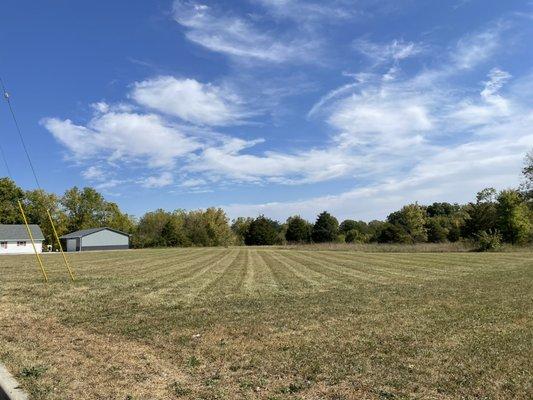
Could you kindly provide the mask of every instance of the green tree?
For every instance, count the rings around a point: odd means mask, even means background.
[[[451,219],[447,216],[443,214],[427,218],[426,227],[427,231],[428,241],[434,243],[447,242],[450,231]]]
[[[126,213],[122,213],[119,207],[116,203],[110,202],[106,202],[105,207],[105,215],[103,223],[108,227],[114,229],[127,233],[131,233],[135,230],[136,222],[134,218]]]
[[[24,223],[17,202],[23,200],[24,196],[23,190],[16,185],[15,182],[8,178],[0,178],[0,224],[17,224]]]
[[[227,216],[223,210],[219,208],[209,208],[205,210],[192,211],[184,214],[184,225],[186,234],[192,244],[198,246],[226,246],[234,243],[234,236],[229,225]]]
[[[155,211],[145,213],[140,219],[133,237],[133,243],[135,247],[152,247],[165,246],[166,244],[165,240],[162,236],[162,232],[164,227],[172,216],[172,214],[162,209],[159,209]]]
[[[361,232],[360,230],[356,229],[350,229],[345,235],[345,242],[350,243],[365,243],[369,241],[369,235]]]
[[[401,210],[392,213],[387,217],[387,221],[391,224],[401,227],[403,231],[407,234],[410,239],[409,241],[414,243],[427,241],[426,218],[427,215],[425,209],[416,203],[404,206]]]
[[[524,199],[518,191],[514,190],[504,190],[498,195],[496,208],[498,221],[498,227],[505,241],[515,244],[522,244],[529,240],[532,233],[531,212]]]
[[[339,230],[339,224],[337,219],[325,211],[319,214],[315,223],[312,230],[312,237],[313,241],[317,243],[330,242],[336,242]]]
[[[239,217],[232,221],[231,229],[235,236],[235,243],[238,245],[245,245],[245,238],[250,226],[254,219],[250,217]]]
[[[495,189],[491,188],[486,188],[476,194],[476,203],[470,203],[464,207],[464,212],[466,213],[464,225],[462,229],[462,236],[468,238],[474,239],[482,232],[492,232],[496,230],[498,224],[495,199],[496,193]]]
[[[400,225],[387,222],[382,227],[377,237],[377,241],[380,243],[412,243],[413,241],[411,237],[407,231]]]
[[[29,221],[40,226],[45,238],[45,244],[49,244],[58,249],[57,241],[54,236],[53,229],[48,216],[47,211],[49,211],[54,223],[54,225],[59,236],[67,233],[67,218],[60,205],[60,200],[57,195],[49,193],[39,189],[25,192],[24,208]]]
[[[251,222],[247,233],[245,237],[245,245],[272,245],[277,243],[278,237],[278,232],[279,224],[272,220],[265,217],[261,215]]]
[[[183,221],[182,214],[176,212],[168,216],[168,219],[164,224],[161,231],[161,242],[164,246],[173,247],[180,246],[184,246],[190,243],[184,231]]]
[[[103,196],[94,189],[87,187],[80,191],[77,187],[74,187],[66,191],[61,201],[68,218],[68,227],[69,231],[74,231],[78,230],[105,226],[106,212],[107,204]]]
[[[361,233],[366,234],[369,230],[368,225],[366,222],[353,220],[347,219],[349,220],[345,220],[340,224],[339,228],[339,231],[344,234],[348,234],[347,233],[352,230],[356,230]]]
[[[285,234],[286,242],[297,243],[308,243],[311,238],[311,225],[305,220],[299,216],[294,216],[288,218],[286,223],[287,227]]]

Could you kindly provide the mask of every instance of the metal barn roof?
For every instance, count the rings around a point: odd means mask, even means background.
[[[16,240],[25,241],[30,240],[27,230],[25,225],[12,224],[0,224],[0,241],[12,241]],[[32,234],[35,240],[39,241],[43,241],[45,239],[43,233],[38,225],[29,225]]]
[[[120,234],[127,236],[131,236],[128,234],[111,228],[105,227],[101,227],[99,228],[94,228],[76,231],[71,233],[66,234],[60,237],[60,239],[71,239],[84,237],[100,231],[107,230]]]

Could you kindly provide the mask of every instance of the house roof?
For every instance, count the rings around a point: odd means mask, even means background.
[[[26,241],[30,240],[27,230],[25,225],[21,224],[0,224],[0,241],[11,241],[15,240]],[[37,241],[42,241],[45,239],[43,233],[38,225],[29,225],[33,238]]]
[[[94,228],[76,231],[71,233],[66,234],[60,237],[60,239],[71,239],[84,237],[100,231],[106,230],[113,231],[113,232],[127,236],[131,236],[128,234],[111,228],[105,227],[102,227],[98,228]]]

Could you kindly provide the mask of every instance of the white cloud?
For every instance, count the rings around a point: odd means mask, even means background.
[[[201,83],[193,79],[178,79],[168,76],[162,76],[152,79],[135,83],[131,96],[139,104],[164,113],[178,117],[185,121],[196,124],[215,125],[227,125],[236,124],[246,116],[241,106],[243,102],[236,94],[213,85]]]
[[[54,136],[60,142],[72,152],[75,158],[79,160],[98,159],[127,162],[131,161],[146,162],[151,168],[172,168],[177,158],[185,156],[196,150],[200,149],[202,145],[194,138],[187,135],[177,126],[168,123],[159,116],[152,114],[122,113],[109,112],[92,118],[86,126],[75,125],[71,120],[63,120],[55,118],[46,118],[41,122]]]
[[[150,176],[142,179],[138,181],[143,187],[150,188],[160,188],[171,185],[174,181],[173,175],[169,172],[164,172],[159,175],[155,176]]]
[[[302,61],[307,60],[316,53],[317,43],[311,39],[300,40],[289,37],[284,39],[273,33],[261,31],[254,26],[249,20],[224,14],[206,5],[182,0],[175,0],[173,9],[175,20],[186,29],[186,37],[191,41],[210,50],[239,58],[252,59],[277,63],[289,61]]]
[[[470,99],[460,102],[457,109],[451,116],[466,128],[486,124],[499,118],[508,116],[513,112],[510,100],[498,94],[499,91],[507,81],[511,78],[510,74],[497,68],[493,68],[489,74],[489,78],[480,94],[480,99],[476,101]]]

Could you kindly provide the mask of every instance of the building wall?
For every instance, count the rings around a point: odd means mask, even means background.
[[[77,243],[79,239],[75,239],[68,239],[64,242],[66,242],[65,249],[63,249],[69,252],[77,251]]]
[[[26,240],[26,246],[17,246],[17,241],[8,241],[7,249],[0,245],[0,254],[33,254],[34,252],[32,244],[30,240]],[[35,241],[36,248],[38,253],[42,253],[42,241]]]
[[[83,250],[88,250],[95,249],[93,250],[110,249],[125,249],[129,248],[129,236],[118,233],[113,231],[107,230],[103,230],[86,236],[82,238],[81,245]]]

